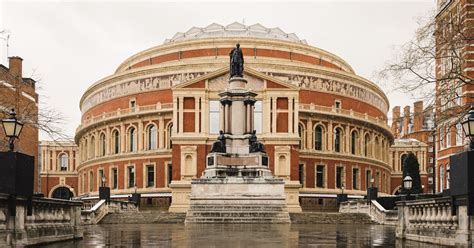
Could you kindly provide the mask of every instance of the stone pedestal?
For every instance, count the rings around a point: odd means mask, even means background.
[[[191,204],[187,214],[185,224],[196,223],[290,223],[289,215],[286,206],[284,183],[281,179],[271,178],[252,178],[228,177],[226,178],[206,178],[193,180],[191,190],[190,202]]]
[[[206,168],[203,175],[200,179],[193,179],[191,183],[191,191],[188,210],[185,223],[290,223],[287,206],[289,202],[301,211],[298,202],[298,192],[292,192],[296,189],[292,184],[287,188],[285,182],[281,179],[274,177],[268,167],[268,157],[263,148],[262,144],[258,142],[253,128],[253,112],[256,94],[245,88],[247,81],[242,78],[230,78],[229,83],[229,88],[219,94],[223,110],[221,127],[225,128],[213,146],[212,152],[206,156]],[[288,198],[287,190],[292,191]]]

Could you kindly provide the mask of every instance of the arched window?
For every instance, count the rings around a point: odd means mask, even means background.
[[[54,190],[52,194],[52,198],[60,199],[69,200],[74,196],[72,192],[66,187],[59,187]]]
[[[62,171],[67,171],[68,169],[69,162],[69,158],[67,154],[65,153],[61,153],[63,154],[60,154],[58,158],[60,167],[61,172]]]
[[[120,135],[118,130],[114,130],[112,134],[113,140],[113,152],[114,154],[118,154],[120,151]]]
[[[322,129],[321,125],[317,125],[315,128],[314,134],[315,138],[314,149],[317,150],[322,150],[323,144],[323,127]]]
[[[150,125],[147,129],[148,146],[148,150],[153,150],[157,148],[157,129],[155,125]]]
[[[131,152],[135,152],[137,150],[136,137],[136,132],[134,127],[131,127],[129,130],[128,134],[129,142],[129,151]]]
[[[304,126],[301,124],[299,124],[298,127],[298,133],[300,138],[299,143],[299,149],[304,149],[305,147],[306,138]]]
[[[337,152],[341,152],[342,148],[342,129],[338,127],[338,128],[335,129],[334,136],[334,151]]]
[[[106,138],[104,133],[103,132],[100,136],[100,154],[101,156],[105,156],[106,154]]]
[[[369,134],[366,134],[364,138],[364,154],[367,158],[369,155]]]
[[[354,156],[356,154],[357,150],[356,151],[357,146],[358,134],[356,131],[353,131],[351,134],[351,152]]]
[[[172,143],[171,138],[173,125],[172,123],[168,125],[167,132],[167,148],[170,149],[172,148]]]
[[[95,156],[95,137],[92,137],[90,141],[90,145],[89,149],[90,147],[89,156],[90,158],[94,158]]]

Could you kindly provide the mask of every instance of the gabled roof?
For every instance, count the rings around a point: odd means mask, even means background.
[[[172,87],[173,89],[188,88],[193,88],[188,86],[195,84],[199,84],[203,80],[211,79],[227,74],[229,71],[229,67],[227,66],[212,72],[208,73],[200,77],[195,78],[184,83],[179,84]],[[289,90],[298,90],[299,87],[288,83],[281,80],[265,74],[251,68],[247,66],[244,72],[244,79],[246,74],[264,80],[270,81],[281,86]],[[196,87],[199,88],[201,87]]]

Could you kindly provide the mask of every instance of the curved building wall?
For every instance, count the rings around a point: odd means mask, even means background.
[[[249,37],[223,37],[218,38],[179,41],[152,48],[134,55],[119,66],[116,73],[95,83],[86,91],[81,100],[82,121],[76,132],[76,139],[81,155],[79,168],[79,194],[97,194],[99,183],[98,176],[104,174],[113,194],[131,193],[136,186],[141,193],[150,193],[170,192],[169,185],[171,181],[186,181],[200,176],[205,167],[205,157],[217,135],[210,131],[214,121],[210,117],[219,119],[219,110],[212,109],[212,102],[219,99],[218,93],[225,89],[228,76],[228,52],[239,41],[245,56],[245,77],[249,82],[247,86],[258,94],[257,99],[261,104],[261,129],[258,136],[264,143],[270,159],[269,166],[277,176],[302,183],[303,187],[300,192],[324,194],[339,193],[342,187],[350,194],[363,195],[372,176],[381,192],[391,193],[388,147],[394,140],[387,123],[388,101],[384,93],[373,83],[356,75],[345,61],[325,51],[301,43],[278,40]]]

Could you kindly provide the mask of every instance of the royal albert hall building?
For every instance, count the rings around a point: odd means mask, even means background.
[[[191,179],[200,177],[205,169],[205,159],[218,135],[223,112],[220,108],[218,93],[227,87],[229,75],[229,52],[239,42],[243,51],[245,62],[244,78],[248,81],[248,87],[257,93],[253,119],[258,138],[263,142],[269,157],[269,166],[275,175],[300,186],[299,193],[301,205],[321,209],[333,207],[336,194],[342,191],[352,197],[365,196],[367,187],[374,186],[382,193],[390,193],[390,159],[388,149],[394,138],[387,123],[388,99],[381,89],[374,83],[357,75],[348,63],[334,54],[309,45],[294,34],[288,34],[277,28],[267,28],[259,24],[248,26],[238,23],[227,25],[212,24],[203,28],[194,27],[184,33],[178,33],[163,44],[138,53],[125,60],[113,74],[95,83],[86,90],[80,102],[82,118],[74,139],[80,150],[80,163],[77,169],[79,178],[78,195],[84,197],[96,196],[105,176],[105,185],[110,187],[113,197],[123,197],[136,191],[141,194],[143,206],[170,205],[172,192],[189,183]]]

